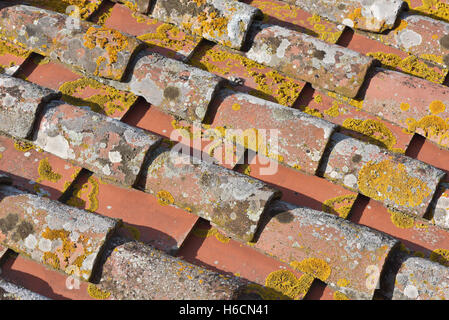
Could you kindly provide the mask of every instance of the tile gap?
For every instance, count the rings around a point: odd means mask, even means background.
[[[348,46],[352,40],[354,35],[354,30],[350,28],[345,26],[345,27],[342,33],[336,43],[338,45],[344,47],[348,47]]]
[[[347,217],[346,216],[346,220],[354,223],[359,224],[361,218],[370,202],[370,198],[367,197],[362,194],[358,193],[356,199],[353,204]]]
[[[108,0],[103,0],[97,8],[86,20],[95,24],[98,24],[98,21],[101,16],[106,13],[115,6],[115,4]]]
[[[409,157],[413,158],[417,158],[422,148],[426,141],[426,138],[421,135],[415,133],[410,141],[408,146],[404,154]]]
[[[34,52],[32,52],[29,55],[19,67],[13,75],[14,77],[19,78],[25,80],[32,74],[39,65],[34,61],[40,61],[46,58],[44,56]]]
[[[69,186],[58,199],[58,201],[63,202],[61,203],[67,204],[67,203],[72,196],[73,196],[77,186],[81,185],[86,182],[89,177],[93,175],[94,174],[90,171],[84,168],[82,168],[75,178],[71,183]]]

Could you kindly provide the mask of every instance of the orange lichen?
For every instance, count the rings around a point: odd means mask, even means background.
[[[378,163],[371,161],[365,164],[359,172],[358,181],[359,190],[363,194],[373,199],[381,201],[388,200],[400,206],[415,207],[421,204],[425,198],[430,195],[431,190],[424,181],[411,176],[407,171],[405,165],[401,163],[396,163],[389,158]]]
[[[310,258],[300,261],[302,262],[294,261],[290,262],[290,266],[300,271],[311,275],[323,281],[327,280],[331,273],[331,268],[326,261],[316,258]]]
[[[408,103],[401,103],[400,105],[400,109],[403,111],[408,111],[410,108],[410,104]]]
[[[445,146],[447,140],[449,136],[449,119],[444,119],[438,116],[434,115],[425,116],[418,121],[412,118],[408,118],[406,121],[407,128],[407,132],[412,133],[417,132],[425,136],[425,137],[433,140],[439,144]]]
[[[167,205],[172,205],[174,202],[174,198],[168,191],[162,190],[157,193],[157,197],[158,203],[164,206]]]
[[[278,298],[300,299],[306,294],[310,287],[313,281],[313,277],[307,274],[302,276],[298,279],[291,271],[285,270],[278,270],[273,272],[268,275],[265,281],[265,287],[269,290],[261,290],[260,293],[263,298],[269,300]]]
[[[430,112],[435,115],[440,113],[444,112],[446,108],[445,104],[441,101],[439,100],[435,100],[430,103],[429,108]]]

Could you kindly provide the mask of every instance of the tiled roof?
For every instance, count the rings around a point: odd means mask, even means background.
[[[283,0],[138,0],[130,1],[72,0],[52,1],[31,0],[0,2],[0,299],[449,299],[449,134],[447,74],[449,70],[449,4],[444,0],[370,0]]]

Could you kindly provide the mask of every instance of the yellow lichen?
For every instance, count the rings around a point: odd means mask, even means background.
[[[366,54],[377,59],[386,67],[393,69],[398,69],[406,73],[431,81],[437,83],[443,83],[449,70],[445,68],[437,69],[428,65],[422,61],[416,56],[410,55],[403,59],[395,54],[380,52],[371,52]]]
[[[103,300],[108,299],[111,294],[110,292],[104,291],[100,289],[95,285],[91,283],[89,283],[87,289],[88,295],[95,299]]]
[[[400,105],[400,109],[403,111],[408,111],[410,108],[410,104],[408,103],[401,103]]]
[[[403,229],[408,229],[413,227],[415,223],[415,219],[414,218],[409,216],[404,213],[388,210],[390,214],[390,218],[393,224],[397,227]]]
[[[349,118],[344,120],[342,125],[343,127],[354,131],[363,134],[364,138],[369,142],[391,150],[397,141],[394,135],[383,122],[377,120],[371,119],[364,120]]]
[[[353,194],[351,195],[344,195],[329,199],[323,202],[322,209],[325,213],[326,212],[334,214],[338,214],[339,216],[340,217],[346,219],[357,197],[357,195]]]
[[[269,291],[260,291],[261,295],[264,299],[269,300],[279,298],[300,299],[306,294],[310,287],[313,281],[313,277],[307,274],[302,276],[298,279],[291,271],[285,270],[278,270],[273,272],[268,275],[265,281],[265,286]]]
[[[409,175],[404,164],[400,163],[396,163],[389,158],[378,163],[371,161],[363,166],[359,173],[358,180],[359,189],[361,193],[375,200],[383,201],[388,200],[398,205],[408,207],[415,207],[421,204],[426,197],[430,195],[431,190],[424,181]]]
[[[5,41],[0,39],[0,55],[10,54],[19,57],[26,58],[30,55],[31,51],[25,50],[27,49],[21,47],[20,45]]]
[[[14,148],[19,151],[26,152],[36,148],[36,146],[32,143],[28,141],[22,140],[14,140]]]
[[[339,104],[337,101],[333,101],[332,106],[328,109],[324,111],[324,115],[325,114],[331,117],[336,117],[340,115]]]
[[[227,237],[222,234],[215,228],[205,229],[197,227],[193,229],[192,233],[196,236],[202,238],[207,238],[211,236],[213,236],[219,241],[223,243],[228,243],[230,240],[231,239]]]
[[[432,251],[429,258],[433,261],[449,267],[449,250],[445,249],[437,249]]]
[[[80,78],[80,79],[62,84],[59,89],[63,94],[63,100],[73,105],[80,106],[89,106],[93,111],[111,116],[118,112],[122,112],[128,110],[136,101],[138,97],[131,93],[118,90],[110,86],[102,84],[97,81],[90,78]],[[84,91],[88,91],[93,89],[97,93],[84,98],[79,98]]]
[[[349,285],[350,281],[344,278],[341,278],[343,279],[339,279],[337,282],[337,285],[341,287],[347,287]]]
[[[445,104],[441,101],[439,100],[435,100],[430,103],[429,108],[430,112],[435,115],[440,113],[444,112],[446,108]]]
[[[157,197],[158,203],[165,206],[166,205],[172,205],[174,202],[174,198],[168,191],[162,190],[157,193]]]
[[[444,0],[422,0],[422,5],[414,7],[411,4],[410,0],[406,0],[409,6],[412,11],[416,11],[420,13],[420,14],[424,14],[430,16],[434,18],[441,19],[449,22],[449,4]]]
[[[40,182],[45,180],[57,183],[61,178],[61,175],[53,171],[53,170],[48,160],[48,158],[43,158],[39,163],[38,169],[39,177],[36,181],[36,182]]]
[[[237,103],[235,103],[232,105],[232,109],[235,111],[239,111],[241,107],[241,105]]]
[[[141,235],[139,230],[137,228],[126,223],[123,223],[123,227],[129,231],[135,240],[140,240]]]
[[[71,15],[78,13],[81,19],[86,19],[91,16],[94,11],[97,10],[102,1],[98,0],[28,0],[29,4],[36,6],[66,14],[70,13],[66,11],[68,6],[76,6],[79,10],[79,12],[73,11],[70,14]]]
[[[318,258],[310,258],[300,261],[302,262],[294,261],[290,262],[290,266],[300,271],[311,275],[323,281],[327,280],[331,273],[331,268],[326,261]]]
[[[87,181],[87,182],[79,186],[74,186],[72,195],[67,202],[67,204],[73,206],[84,209],[91,212],[95,212],[99,206],[98,196],[99,190],[99,182],[97,178],[90,176]]]
[[[444,119],[438,116],[434,115],[428,115],[417,121],[413,118],[409,118],[406,120],[407,130],[410,133],[417,132],[423,135],[427,138],[431,139],[444,146],[446,145],[445,142],[449,136],[449,119],[444,120]]]
[[[336,300],[350,300],[346,295],[341,292],[337,291],[335,291],[333,295],[333,299]]]

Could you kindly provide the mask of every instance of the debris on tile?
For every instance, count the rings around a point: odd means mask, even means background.
[[[0,279],[0,300],[52,300],[48,298],[36,293],[22,287],[16,285],[3,279]]]

